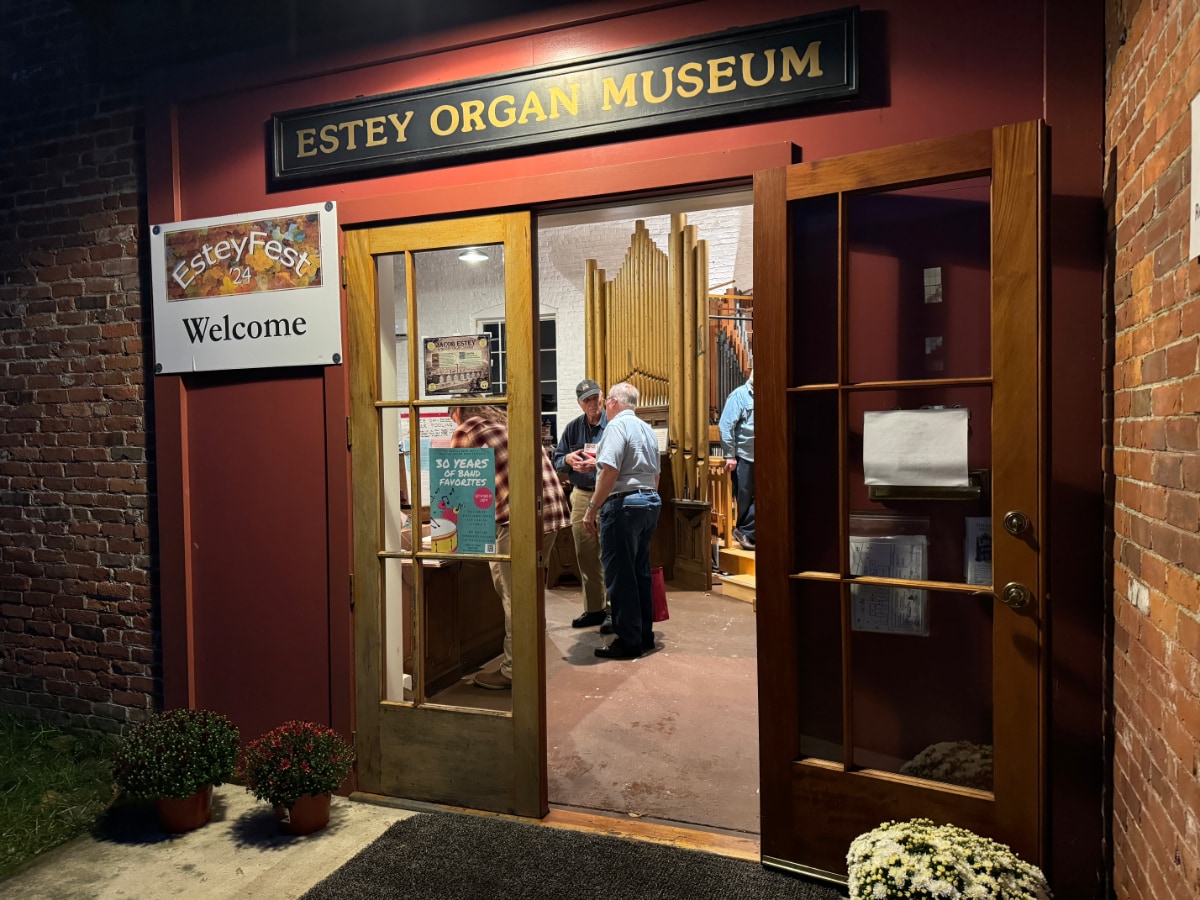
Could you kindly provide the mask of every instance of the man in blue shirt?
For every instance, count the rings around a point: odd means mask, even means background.
[[[755,547],[754,422],[754,374],[752,369],[748,381],[729,394],[719,421],[719,428],[726,469],[731,472],[738,513],[735,527],[732,532],[733,538],[743,549],[753,551]]]
[[[594,493],[596,481],[596,450],[607,423],[600,385],[586,378],[576,388],[577,400],[583,412],[566,426],[554,453],[553,464],[556,472],[568,474],[571,484],[571,528],[580,573],[585,606],[584,612],[572,620],[572,627],[579,628],[602,625],[606,616],[606,598],[599,536],[588,531],[584,524],[584,515]]]
[[[595,491],[584,516],[585,525],[591,533],[599,532],[607,592],[612,606],[612,629],[617,637],[608,646],[595,648],[594,655],[609,659],[633,659],[654,647],[652,585],[650,550],[662,503],[657,491],[660,472],[660,453],[657,436],[651,426],[637,416],[635,411],[639,396],[637,388],[626,382],[611,387],[605,408],[609,419],[597,451],[598,474]]]

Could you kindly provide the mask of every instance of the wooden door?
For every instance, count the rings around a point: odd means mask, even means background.
[[[547,812],[543,589],[538,562],[541,549],[540,425],[536,311],[532,296],[530,216],[519,213],[346,232],[346,253],[352,417],[349,425],[352,455],[357,746],[362,791],[538,818]],[[485,403],[506,408],[508,419],[511,554],[450,551],[450,542],[414,539],[416,522],[429,519],[428,458],[453,430],[448,405]],[[476,383],[470,395],[447,395],[427,374],[425,346],[431,338],[482,333],[491,337],[492,366],[502,368],[502,382]],[[504,558],[512,560],[512,690],[486,691],[470,683],[471,672],[501,651],[504,618],[485,565]],[[474,262],[460,258],[469,247],[478,249]]]
[[[1043,858],[1044,621],[1044,290],[1045,128],[1033,122],[766,171],[755,178],[755,245],[759,478],[773,489],[759,496],[758,603],[763,862],[820,876],[845,877],[848,844],[885,820],[925,816],[999,839],[1036,864]],[[924,463],[925,451],[965,445],[969,486],[915,484],[938,479]]]

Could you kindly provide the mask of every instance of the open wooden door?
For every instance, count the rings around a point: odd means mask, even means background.
[[[538,561],[541,550],[540,435],[537,314],[532,296],[530,216],[520,213],[346,232],[351,392],[357,748],[361,791],[534,817],[547,813],[543,589]],[[436,528],[429,534],[430,461],[452,433],[447,406],[488,403],[507,409],[511,555],[484,541],[470,553]],[[470,683],[471,672],[495,662],[504,641],[503,613],[486,567],[489,560],[512,560],[512,690],[484,690]],[[430,339],[477,336],[491,373],[469,384],[456,384],[459,358],[463,371],[479,360]],[[430,375],[435,351],[442,374]],[[416,522],[427,533],[416,541]]]
[[[760,495],[757,563],[763,863],[823,877],[845,878],[847,847],[855,837],[885,821],[922,816],[955,824],[1008,843],[1029,862],[1043,861],[1044,622],[1044,291],[1045,127],[1034,122],[762,172],[755,180],[758,467],[771,490]],[[958,442],[965,421],[968,486],[938,485],[921,449]]]

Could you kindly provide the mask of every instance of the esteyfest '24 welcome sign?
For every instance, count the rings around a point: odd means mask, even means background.
[[[333,202],[153,226],[151,246],[153,272],[156,373],[167,373],[341,363],[340,313],[336,257],[336,207]]]

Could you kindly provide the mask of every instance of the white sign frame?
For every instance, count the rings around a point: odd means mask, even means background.
[[[328,202],[156,225],[151,230],[155,374],[219,371],[273,367],[341,364],[343,359],[336,203]],[[168,237],[184,232],[205,232],[216,227],[242,237],[203,243],[194,256],[179,259],[174,247],[168,252]],[[315,215],[319,230],[319,259],[314,261],[308,251],[291,243],[304,237],[291,223]],[[259,276],[285,282],[282,271],[303,280],[319,277],[319,283],[298,287],[271,286],[258,280]],[[199,288],[198,274],[219,275],[221,286]],[[179,296],[187,288],[193,295]]]

